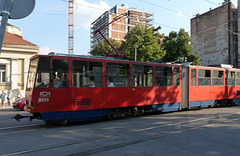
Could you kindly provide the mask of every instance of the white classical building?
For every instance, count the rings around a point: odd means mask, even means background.
[[[38,54],[39,50],[38,46],[23,39],[22,34],[22,30],[12,25],[8,24],[4,38],[2,50],[0,56],[0,90],[1,88],[0,94],[2,93],[1,91],[4,90],[6,94],[8,90],[12,91],[14,96],[16,96],[17,90],[20,89],[23,96],[24,96],[25,88],[26,87],[27,75],[29,64],[29,58],[36,54]]]

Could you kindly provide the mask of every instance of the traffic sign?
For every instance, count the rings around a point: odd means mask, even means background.
[[[4,37],[7,24],[8,19],[20,19],[25,17],[29,15],[33,10],[35,6],[35,0],[0,0],[0,16],[2,16],[2,19],[0,29],[0,51],[2,48],[2,46]],[[0,52],[1,54],[1,51]]]

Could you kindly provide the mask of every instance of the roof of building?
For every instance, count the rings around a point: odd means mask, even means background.
[[[3,44],[19,45],[34,46],[38,46],[34,44],[25,40],[22,38],[16,35],[6,32],[4,38]]]

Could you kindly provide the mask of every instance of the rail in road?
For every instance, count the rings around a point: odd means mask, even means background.
[[[70,155],[88,155],[95,154],[115,149],[145,142],[153,140],[160,138],[183,133],[191,131],[195,131],[203,128],[215,126],[225,124],[231,122],[240,121],[240,110],[233,113],[220,113],[207,115],[193,119],[188,120],[180,120],[176,122],[171,122],[164,124],[155,125],[155,126],[144,125],[139,128],[129,127],[128,129],[119,131],[114,133],[106,134],[99,135],[91,137],[81,138],[54,144],[49,144],[45,146],[34,147],[13,152],[3,153],[4,156],[20,155],[25,154],[35,154],[43,151],[47,151],[55,149],[59,150],[62,148],[67,148],[73,146],[83,147],[86,144],[90,144],[95,145],[88,148],[81,149],[80,151],[76,151]],[[15,126],[10,127],[0,128],[0,135],[9,135],[13,133],[18,134],[35,131],[40,131],[49,129],[54,127],[41,124],[34,124],[32,125]],[[62,127],[64,128],[74,128],[85,125],[77,125],[68,125]],[[149,116],[138,117],[137,120],[141,120],[143,118],[148,118]],[[113,122],[124,121],[124,119],[122,120],[108,121]],[[238,109],[240,107],[235,107]],[[167,115],[163,114],[162,116]]]

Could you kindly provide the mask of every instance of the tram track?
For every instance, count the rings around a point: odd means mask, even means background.
[[[223,124],[230,121],[240,120],[240,117],[238,118],[231,119],[231,116],[235,115],[239,115],[239,111],[238,113],[230,114],[224,114],[211,116],[203,118],[194,119],[192,120],[179,122],[156,126],[147,127],[139,129],[137,129],[129,131],[124,131],[119,134],[120,133],[115,133],[106,135],[83,139],[79,139],[63,143],[56,144],[47,146],[44,146],[37,148],[28,149],[11,153],[5,154],[2,156],[8,156],[17,155],[28,154],[32,153],[37,152],[54,149],[62,147],[75,145],[92,142],[105,139],[117,139],[118,137],[125,136],[136,133],[141,133],[153,130],[157,130],[159,129],[168,127],[181,125],[181,126],[180,130],[165,132],[160,131],[160,133],[159,133],[145,137],[144,137],[137,139],[129,140],[115,144],[109,145],[102,145],[94,143],[98,146],[98,147],[91,149],[72,154],[72,156],[79,155],[88,155],[105,151],[113,149],[131,145],[139,143],[156,139],[163,137],[180,133],[185,133],[183,132],[191,131],[206,127],[210,127],[217,124]],[[196,123],[197,122],[199,123],[203,122],[203,124],[199,124],[191,126],[185,125],[186,124]],[[224,118],[225,119],[220,121],[216,121],[213,119],[223,119]],[[211,121],[210,125],[209,121]]]
[[[4,127],[0,127],[0,131],[3,130],[9,130],[13,129],[22,128],[30,127],[41,126],[45,124],[28,124],[26,125],[14,126]]]
[[[32,130],[36,130],[48,128],[50,127],[43,123],[39,123],[41,124],[29,124],[17,126],[1,127],[0,128],[0,135],[12,134],[14,133],[28,132]],[[154,127],[143,129],[137,130],[134,132],[149,130],[151,129],[165,127],[177,125],[174,122],[173,124],[168,124]],[[192,120],[191,121],[191,122],[195,122],[207,119],[215,118],[217,116],[212,116],[214,117],[203,118]],[[181,124],[190,123],[189,121],[185,121],[181,122],[177,123],[177,124]],[[230,114],[222,114],[221,117],[223,117],[228,115]],[[26,128],[28,128],[30,129],[22,130]],[[133,133],[127,131],[126,133]],[[15,131],[12,133],[11,132],[11,131]],[[124,131],[123,134],[125,134],[125,133]],[[72,126],[71,124],[70,126]],[[240,115],[240,112],[239,113]]]
[[[149,137],[146,137],[144,138],[131,141],[125,142],[118,144],[114,144],[109,146],[105,146],[90,150],[77,153],[69,155],[72,156],[84,156],[93,154],[110,150],[117,148],[118,148],[135,144],[141,143],[147,141],[149,141],[163,137],[165,137],[171,135],[172,135],[189,131],[194,130],[205,127],[207,127],[215,124],[208,124],[210,125],[206,125],[198,126],[186,129],[178,131],[166,133],[160,133],[160,134]],[[240,118],[239,119],[240,121]]]
[[[47,128],[44,125],[46,124],[26,124],[28,125],[13,126],[5,127],[1,127],[0,130],[0,136],[5,135],[9,135],[13,134],[24,133],[32,131]]]

